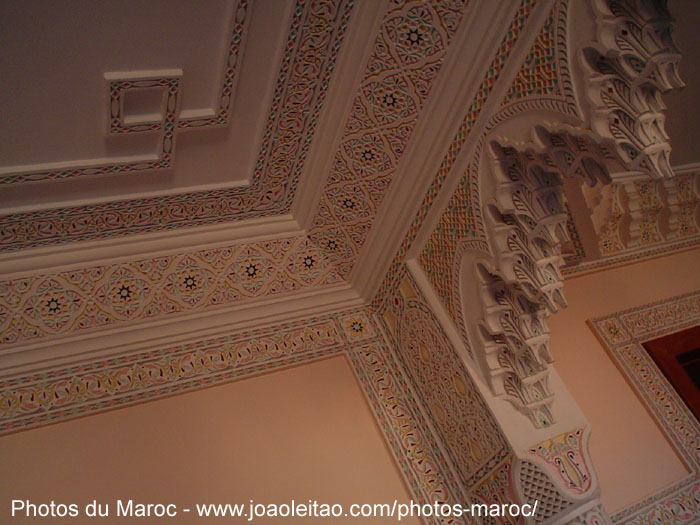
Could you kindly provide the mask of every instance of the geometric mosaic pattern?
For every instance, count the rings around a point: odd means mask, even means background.
[[[660,428],[691,472],[688,476],[657,492],[637,503],[627,506],[612,516],[613,522],[639,525],[651,523],[671,523],[686,524],[697,523],[697,518],[700,514],[700,424],[644,348],[641,343],[700,324],[700,291],[697,291],[591,320],[590,325],[601,342],[632,388],[641,399]]]
[[[555,18],[557,7],[556,3],[536,39],[521,68],[518,72],[512,84],[504,98],[502,105],[533,95],[548,95],[555,94],[558,90],[558,80],[556,67],[555,34],[556,22]]]
[[[297,0],[290,27],[260,149],[250,185],[245,187],[197,192],[13,214],[0,217],[0,251],[10,251],[31,247],[98,239],[185,227],[198,226],[287,213],[290,209],[299,178],[328,88],[330,79],[353,5],[353,0]],[[224,76],[223,90],[229,90],[234,79]],[[186,126],[196,127],[203,123],[187,121]]]
[[[0,281],[0,348],[53,335],[87,331],[136,319],[152,319],[199,309],[213,308],[265,295],[272,295],[336,283],[342,280],[320,251],[305,237],[290,237],[126,262],[88,267],[51,274]]]
[[[469,200],[470,196],[468,191],[469,177],[469,168],[466,172],[454,193],[448,205],[441,216],[438,223],[420,254],[419,259],[422,267],[446,309],[454,321],[458,323],[452,296],[455,278],[453,274],[456,254],[460,241],[473,240],[476,234],[474,226],[473,210]]]
[[[465,119],[469,127],[474,123],[484,103],[495,85],[508,58],[528,19],[529,15],[536,4],[536,0],[521,0],[519,8],[499,48],[480,88],[476,95],[475,99],[469,109]]]

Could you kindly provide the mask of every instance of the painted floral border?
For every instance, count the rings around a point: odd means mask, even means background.
[[[700,324],[700,290],[590,320],[589,324],[614,362],[645,405],[690,472],[686,477],[615,513],[612,517],[613,523],[638,524],[664,523],[685,524],[696,523],[700,513],[700,424],[642,346],[644,342]]]
[[[466,504],[451,467],[431,429],[419,401],[409,385],[408,379],[389,348],[372,316],[366,308],[358,308],[263,328],[147,350],[137,353],[69,366],[24,376],[0,380],[0,435],[31,429],[225,383],[315,360],[338,356],[345,357],[358,380],[389,448],[393,455],[414,499],[422,504],[447,503]],[[435,519],[427,523],[457,524],[467,522],[451,518]]]

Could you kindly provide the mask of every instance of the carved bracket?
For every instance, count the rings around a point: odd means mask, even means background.
[[[663,0],[594,0],[593,5],[597,19],[597,42],[582,49],[582,62],[588,74],[586,94],[592,106],[590,127],[603,137],[613,140],[621,157],[630,170],[641,171],[656,177],[672,177],[672,172],[669,159],[671,148],[664,127],[664,104],[660,95],[684,85],[678,74],[678,66],[681,56],[670,35],[671,17]]]
[[[568,239],[563,183],[565,178],[576,177],[592,185],[611,181],[605,163],[610,154],[588,137],[574,136],[568,133],[551,133],[539,126],[536,130],[537,144],[521,150],[493,142],[495,193],[486,215],[494,257],[492,261],[479,263],[477,269],[481,279],[481,298],[483,317],[479,332],[485,352],[486,374],[496,395],[502,395],[528,416],[536,427],[547,427],[554,422],[551,406],[553,399],[547,376],[552,357],[549,348],[549,334],[546,324],[546,316],[567,305],[562,293],[562,276],[559,269],[564,262],[560,244]]]

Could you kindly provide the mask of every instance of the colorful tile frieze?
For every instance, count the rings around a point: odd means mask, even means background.
[[[216,308],[263,296],[268,296],[340,283],[341,278],[319,249],[303,236],[255,242],[193,252],[83,268],[38,276],[0,281],[0,348],[62,334],[87,332],[137,319],[145,320]]]
[[[430,503],[441,502],[464,502],[460,488],[454,482],[442,454],[434,441],[426,435],[426,428],[417,426],[416,411],[417,407],[411,407],[409,390],[395,363],[388,359],[386,352],[375,345],[367,345],[350,354],[350,358],[374,410],[380,419],[389,423],[384,429],[384,433],[394,452],[415,494],[422,494],[422,499]],[[436,523],[458,523],[462,521],[446,517]]]

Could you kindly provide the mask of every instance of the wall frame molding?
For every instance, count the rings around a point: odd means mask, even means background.
[[[280,324],[216,335],[206,338],[189,338],[178,343],[144,344],[140,349],[129,354],[91,360],[0,380],[0,436],[118,409],[247,378],[322,359],[343,356],[352,370],[376,420],[378,426],[414,499],[423,504],[470,504],[469,500],[456,481],[452,466],[445,455],[426,415],[425,410],[369,309],[365,307],[348,309]],[[469,523],[468,517],[457,519],[426,518],[425,523]]]
[[[690,473],[678,481],[647,496],[612,515],[613,522],[623,524],[661,523],[690,524],[700,515],[700,424],[642,346],[644,342],[700,324],[700,290],[589,320],[589,325],[629,384],[642,401]]]

